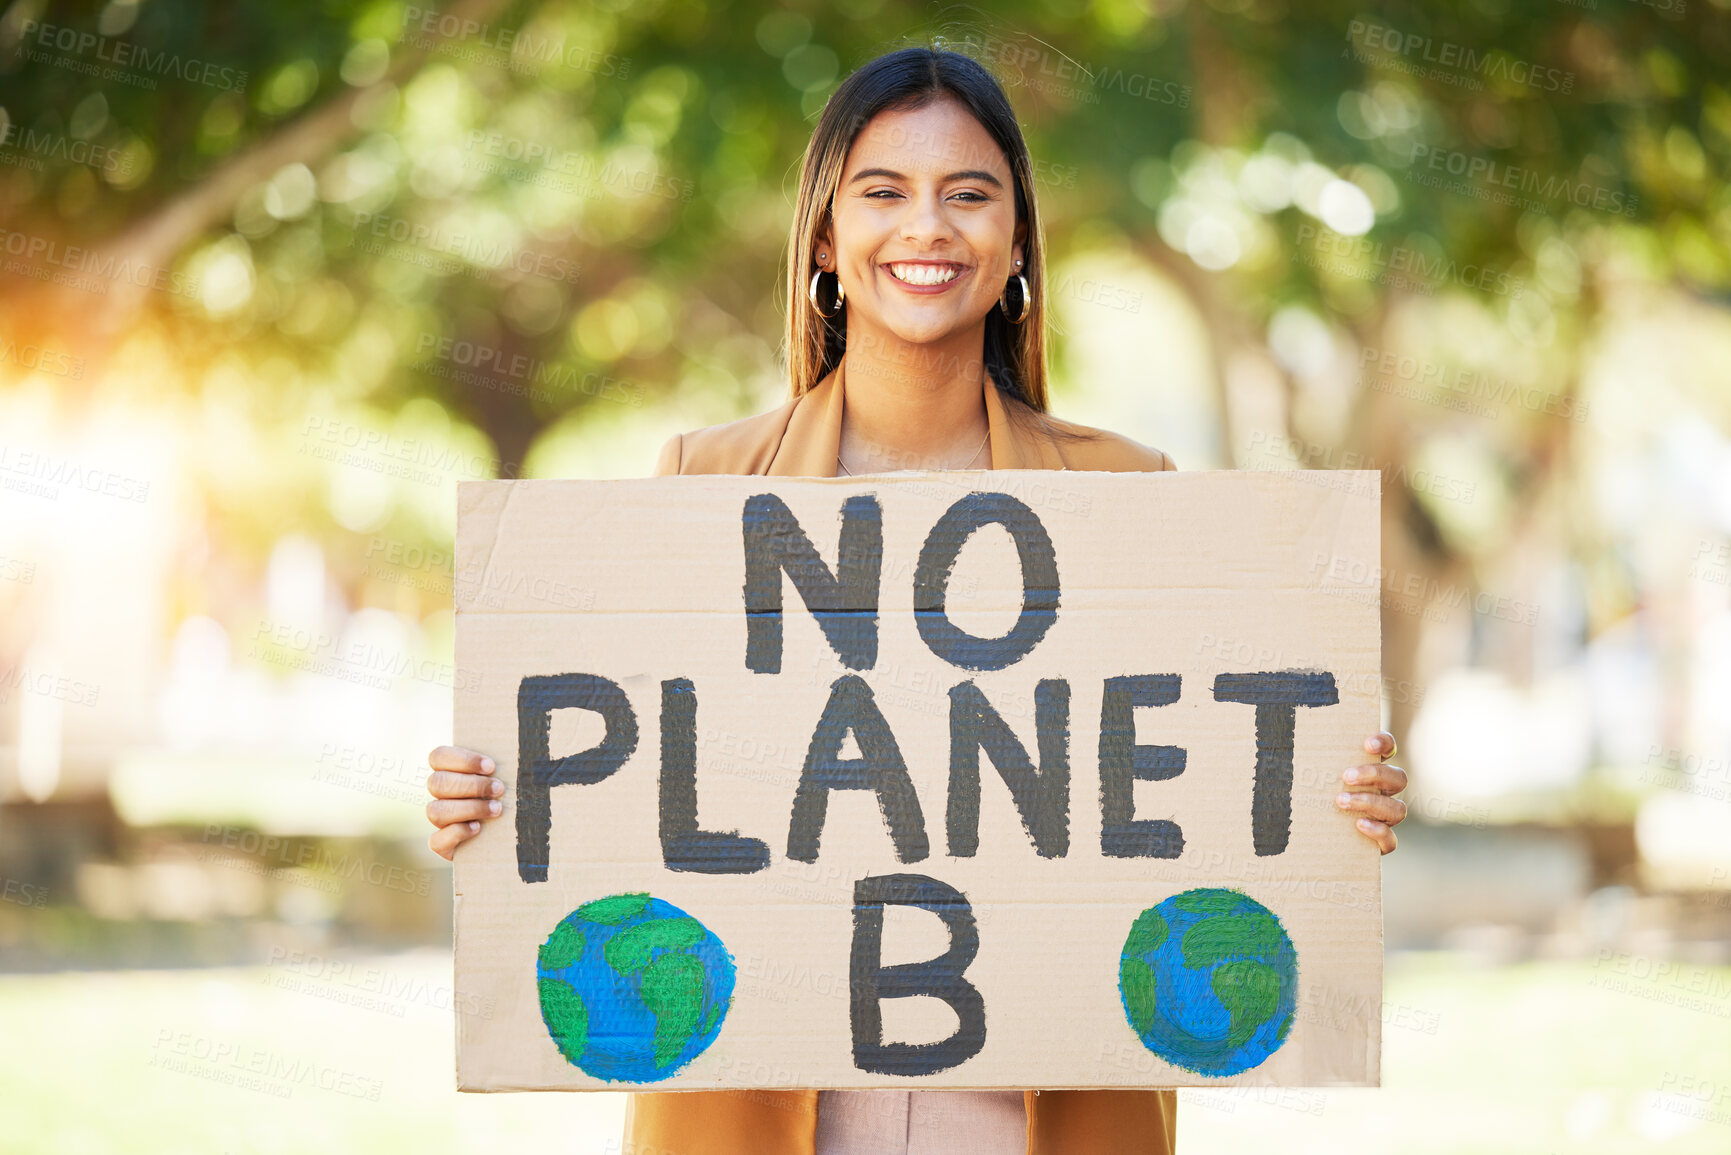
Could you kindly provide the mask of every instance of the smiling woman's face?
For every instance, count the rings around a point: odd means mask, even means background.
[[[912,343],[928,343],[979,328],[1011,276],[1023,272],[1025,226],[1016,221],[1013,178],[1004,152],[969,111],[953,98],[942,97],[917,110],[881,112],[867,124],[852,144],[834,201],[834,230],[819,230],[817,252],[830,254],[818,264],[838,274],[845,292],[849,345],[874,331]]]

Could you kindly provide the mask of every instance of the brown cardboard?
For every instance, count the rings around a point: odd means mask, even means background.
[[[505,813],[457,851],[455,866],[458,1088],[465,1090],[794,1087],[1079,1088],[1202,1085],[1376,1085],[1379,1079],[1382,944],[1379,853],[1334,804],[1341,770],[1362,760],[1361,739],[1380,728],[1378,473],[992,471],[822,479],[706,475],[623,481],[511,481],[461,483],[457,543],[455,742],[493,756],[506,786]],[[543,1018],[537,955],[564,917],[596,898],[643,891],[697,919],[731,954],[734,989],[712,1043],[664,1077],[642,1082],[597,1077],[563,1057]],[[1236,890],[1271,911],[1296,951],[1296,991],[1285,1041],[1252,1065],[1217,1039],[1155,1053],[1133,1028],[1119,984],[1127,937],[1142,911],[1193,889]],[[969,1040],[937,1053],[869,1050],[857,1065],[855,1026],[870,1031],[870,1004],[850,998],[853,970],[860,879],[920,875],[966,895],[979,943],[961,977],[977,991],[985,1028],[976,1054],[927,1074],[891,1073],[965,1053]],[[913,611],[922,544],[950,509],[1021,507],[1050,537],[1058,576],[1057,613],[1026,655],[1000,669],[959,669],[923,641]],[[874,660],[866,670],[845,667],[789,577],[773,569],[782,600],[780,672],[749,670],[745,512],[780,499],[830,570],[836,570],[844,501],[875,495],[883,539]],[[635,751],[605,779],[550,788],[546,880],[525,882],[520,866],[519,692],[525,678],[580,673],[616,682],[636,722]],[[789,858],[791,816],[809,745],[837,681],[863,680],[907,767],[930,852],[921,861],[899,861],[880,799],[873,790],[830,790],[815,862]],[[1038,768],[1041,680],[1068,683],[1068,823],[1039,808],[1044,854],[991,756],[979,754],[977,853],[954,856],[949,835],[952,687],[972,681]],[[1177,701],[1133,709],[1135,743],[1183,748],[1183,772],[1131,786],[1135,820],[1176,820],[1184,842],[1178,858],[1105,856],[1099,738],[1108,677],[1177,675]],[[665,865],[661,813],[663,682],[688,678],[695,698],[696,827],[761,841],[768,865],[755,873],[701,873]],[[1308,670],[1309,681],[1256,681],[1267,693],[1332,675],[1338,702],[1294,709],[1289,841],[1281,853],[1255,853],[1258,705],[1216,699],[1217,677]],[[982,638],[1008,633],[1023,605],[1023,570],[1007,529],[989,523],[968,538],[950,573],[946,606],[953,627]],[[932,960],[951,943],[939,913],[902,904],[924,892],[908,880],[883,885],[881,966]],[[966,1025],[964,1013],[931,996],[876,999],[884,1043],[937,1043]],[[1217,970],[1231,943],[1200,962],[1246,1006],[1246,1031],[1279,1006],[1280,965]],[[602,740],[601,714],[567,707],[547,715],[550,758],[587,750]],[[1168,919],[1168,954],[1137,954],[1151,974],[1218,930],[1267,943],[1267,921],[1250,916],[1182,936]],[[716,980],[715,947],[679,947],[712,959],[657,966],[655,992]],[[591,987],[583,1056],[602,1071],[601,1050],[625,1037]],[[664,952],[617,947],[629,993]],[[668,1011],[660,1058],[702,1028]],[[612,930],[588,923],[587,963],[601,966]],[[855,730],[836,756],[860,758],[867,736]],[[693,1013],[716,1014],[714,986]],[[1259,827],[1276,838],[1278,805]],[[1154,983],[1179,992],[1179,970]]]

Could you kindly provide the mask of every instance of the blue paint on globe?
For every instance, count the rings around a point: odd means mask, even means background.
[[[1290,939],[1271,911],[1234,889],[1204,888],[1178,894],[1141,913],[1128,934],[1120,961],[1120,993],[1131,1027],[1148,1050],[1173,1065],[1206,1076],[1229,1076],[1259,1065],[1284,1043],[1292,1025],[1297,993],[1297,956]]]
[[[703,1052],[717,1037],[730,1004],[735,981],[734,961],[719,938],[681,909],[644,893],[613,895],[581,906],[559,922],[537,953],[537,979],[542,1016],[552,1039],[566,1060],[592,1076],[614,1082],[651,1083],[671,1077]]]

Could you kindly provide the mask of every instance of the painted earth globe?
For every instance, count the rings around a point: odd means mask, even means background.
[[[1120,992],[1129,1023],[1147,1049],[1171,1064],[1205,1076],[1230,1076],[1258,1065],[1282,1045],[1292,1025],[1296,1001],[1297,957],[1291,941],[1272,911],[1235,890],[1207,888],[1182,892],[1141,913],[1130,929],[1120,959]]]
[[[615,1082],[649,1083],[669,1078],[704,1051],[717,1037],[731,1000],[735,979],[734,961],[719,938],[679,908],[644,893],[612,895],[583,905],[562,919],[539,949],[537,975],[543,1021],[563,1057],[589,1075]]]

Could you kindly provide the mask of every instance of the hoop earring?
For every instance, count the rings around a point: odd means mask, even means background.
[[[1018,274],[1006,281],[1004,293],[1000,297],[1000,306],[1007,320],[1012,324],[1021,324],[1026,318],[1031,307],[1031,289],[1025,276]],[[1012,317],[1010,308],[1006,302],[1010,286],[1019,281],[1020,310],[1018,314]]]
[[[833,318],[840,312],[845,300],[845,291],[839,279],[839,275],[831,274],[835,279],[835,307],[831,312],[826,312],[821,308],[818,298],[818,287],[821,277],[825,271],[819,268],[814,273],[808,287],[808,296],[814,309],[821,316],[827,318]]]

